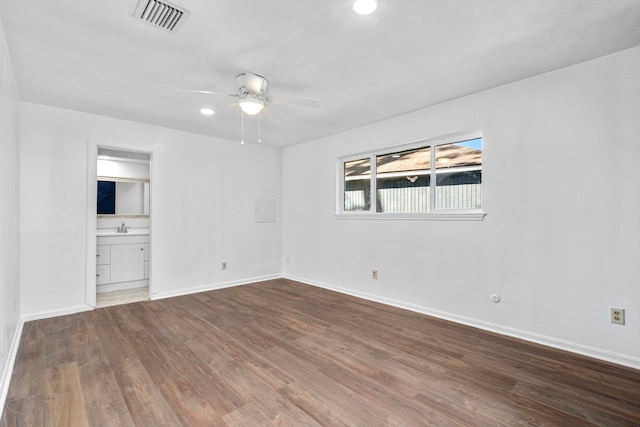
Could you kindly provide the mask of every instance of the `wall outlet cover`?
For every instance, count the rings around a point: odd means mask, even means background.
[[[624,325],[625,323],[625,310],[621,308],[617,308],[611,307],[610,310],[610,322],[616,324]]]

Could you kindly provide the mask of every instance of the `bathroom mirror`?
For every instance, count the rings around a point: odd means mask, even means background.
[[[149,181],[145,180],[103,177],[98,177],[97,182],[97,216],[119,217],[149,217]]]

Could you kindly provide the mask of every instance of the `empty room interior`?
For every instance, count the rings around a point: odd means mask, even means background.
[[[640,426],[640,195],[636,169],[640,155],[640,3],[636,0],[445,1],[423,0],[232,1],[224,0],[0,0],[0,426],[375,426],[494,426],[499,425]]]

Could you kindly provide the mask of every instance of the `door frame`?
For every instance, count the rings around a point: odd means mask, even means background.
[[[96,308],[96,294],[97,290],[96,277],[96,249],[97,239],[96,235],[97,223],[97,187],[96,183],[97,175],[97,162],[98,148],[102,148],[149,154],[150,158],[149,164],[150,168],[150,200],[149,204],[150,248],[153,244],[152,236],[153,230],[153,210],[154,174],[154,153],[156,149],[131,143],[121,143],[90,138],[87,145],[87,187],[86,230],[86,266],[85,289],[85,303],[92,308]],[[149,274],[149,296],[151,296],[153,283],[151,268]],[[150,256],[150,266],[152,261]]]

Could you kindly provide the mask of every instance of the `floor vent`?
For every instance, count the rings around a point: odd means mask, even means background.
[[[167,1],[151,0],[139,0],[136,9],[134,13],[134,17],[159,28],[164,29],[172,33],[176,33],[180,28],[191,12]]]

